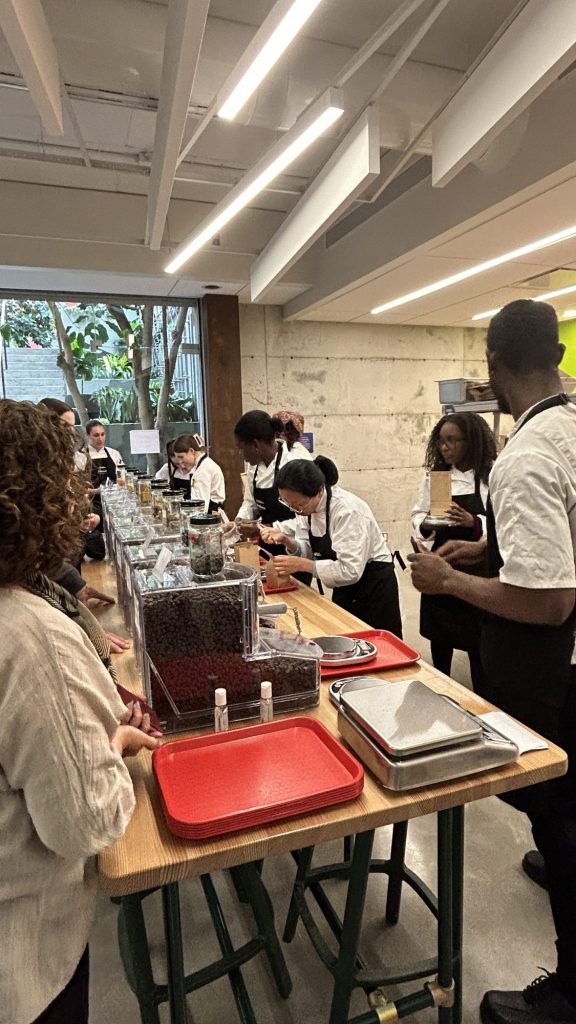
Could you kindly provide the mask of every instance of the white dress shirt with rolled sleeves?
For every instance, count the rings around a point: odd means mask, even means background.
[[[315,561],[317,576],[325,586],[331,588],[349,585],[359,581],[369,561],[392,562],[392,555],[371,510],[365,501],[338,486],[333,486],[330,507],[330,533],[332,547],[336,555],[336,560],[322,559]],[[274,528],[279,529],[288,536],[292,536],[300,545],[301,557],[314,559],[309,541],[308,516],[297,516],[292,520],[274,523]],[[326,535],[326,516],[327,496],[325,491],[317,510],[311,516],[311,532],[316,538]]]

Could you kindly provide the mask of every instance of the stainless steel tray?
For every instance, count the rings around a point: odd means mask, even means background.
[[[375,659],[377,652],[377,646],[366,640],[356,640],[356,646],[353,654],[341,657],[337,657],[331,656],[322,658],[321,665],[329,667],[338,667],[361,664]],[[316,638],[314,642],[318,642]]]
[[[375,677],[364,677],[364,686],[360,688],[344,686],[340,693],[341,706],[345,709],[348,717],[357,721],[362,728],[380,746],[395,757],[407,757],[423,751],[455,745],[481,737],[481,725],[457,706],[447,701],[416,679],[385,683]]]
[[[499,767],[517,759],[519,752],[515,744],[477,719],[481,727],[480,738],[455,746],[398,759],[385,751],[348,716],[344,707],[340,705],[338,716],[338,726],[340,734],[347,744],[376,777],[384,787],[396,791],[403,791],[449,781],[453,779]]]

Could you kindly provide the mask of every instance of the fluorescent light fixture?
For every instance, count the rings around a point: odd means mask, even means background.
[[[561,231],[476,265],[395,299],[376,307],[371,310],[372,315],[376,315],[424,297],[478,275],[505,263],[558,243],[576,235],[576,224]]]
[[[571,319],[576,318],[576,309],[566,309],[562,314],[562,318],[565,319]]]
[[[232,121],[277,62],[318,6],[321,0],[279,0],[257,33],[244,55],[219,93],[216,102],[219,117]]]
[[[280,174],[326,131],[344,112],[339,91],[329,89],[318,101],[310,106],[281,140],[272,147],[213,210],[199,230],[195,232],[179,246],[169,264],[164,268],[166,273],[174,273],[214,236]]]
[[[576,285],[572,285],[556,290],[541,294],[535,297],[535,301],[543,301],[570,293],[576,292]],[[500,311],[501,307],[500,307],[474,315],[471,319],[475,321],[490,318]]]

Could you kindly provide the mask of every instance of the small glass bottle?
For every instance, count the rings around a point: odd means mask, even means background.
[[[260,692],[260,719],[261,723],[271,722],[273,718],[272,681],[262,681]]]
[[[182,501],[180,505],[180,530],[183,545],[188,549],[189,541],[189,520],[191,515],[204,512],[205,503],[203,499],[188,499]]]
[[[226,688],[215,688],[214,726],[215,732],[223,732],[228,730],[228,710]]]
[[[119,486],[123,488],[126,486],[126,468],[122,460],[118,464],[116,468],[116,481]]]

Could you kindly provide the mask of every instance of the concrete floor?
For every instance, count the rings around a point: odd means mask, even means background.
[[[524,876],[519,865],[523,854],[532,844],[526,819],[494,797],[466,808],[464,1023],[478,1021],[478,1005],[486,988],[522,988],[539,973],[539,964],[554,969],[554,935],[547,895]],[[242,970],[259,1024],[326,1024],[331,996],[330,977],[317,960],[301,925],[293,942],[283,947],[295,989],[287,1002],[279,998],[262,954]],[[140,1024],[138,1006],[124,979],[117,949],[115,906],[101,898],[92,938],[91,1024]],[[370,884],[364,930],[364,958],[374,964],[377,951],[384,952],[389,963],[434,956],[434,931],[431,917],[411,893],[404,894],[400,922],[394,928],[382,925],[386,881],[376,879]],[[187,969],[192,970],[219,956],[199,882],[192,880],[181,885]],[[238,1018],[229,983],[225,979],[188,997],[189,1019],[194,1024],[235,1024]],[[410,823],[407,864],[435,889],[435,818],[427,817]],[[263,875],[274,903],[278,932],[282,931],[294,874],[293,859],[286,855],[267,859]],[[250,935],[250,911],[238,903],[228,875],[221,874],[214,877],[235,943],[241,943]],[[407,573],[400,574],[406,640],[428,657],[427,645],[418,634],[418,595],[412,590]],[[158,977],[162,981],[162,940],[160,901],[157,893],[145,901]],[[466,655],[457,652],[453,665],[453,677],[469,687],[470,679]],[[341,856],[341,843],[331,843],[317,849],[318,862],[336,860]],[[392,829],[378,831],[375,854],[386,857]],[[350,1012],[357,1015],[368,1010],[364,995],[355,994]],[[342,906],[345,890],[343,882],[333,885],[334,903]],[[413,1018],[427,1024],[437,1019],[434,1011],[423,1011]],[[162,1024],[169,1021],[165,1006],[160,1012]],[[403,987],[403,992],[420,987],[418,982]]]

